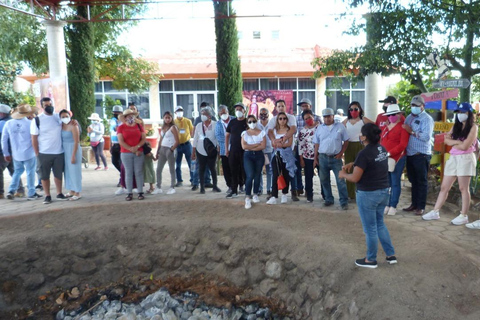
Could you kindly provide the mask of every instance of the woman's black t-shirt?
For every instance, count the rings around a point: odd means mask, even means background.
[[[364,149],[359,152],[354,163],[354,165],[364,170],[362,177],[357,183],[357,189],[361,191],[372,191],[389,187],[388,170],[388,154],[385,148],[379,144],[368,144]]]
[[[241,136],[242,132],[248,129],[247,121],[245,117],[243,120],[239,120],[236,118],[230,121],[226,129],[226,132],[230,133],[230,136],[229,140],[230,144],[230,152],[244,151],[243,150],[241,144]]]

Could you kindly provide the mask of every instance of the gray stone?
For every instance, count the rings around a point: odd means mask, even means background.
[[[83,275],[90,275],[96,272],[97,268],[94,262],[90,260],[82,260],[75,262],[72,266],[72,272],[76,274]]]
[[[119,251],[121,255],[126,256],[128,253],[129,252],[127,248],[121,245],[117,245],[117,247],[116,247],[118,251]]]
[[[245,311],[249,314],[251,314],[256,313],[259,308],[260,307],[256,304],[250,304],[245,307]]]
[[[264,279],[260,284],[258,288],[261,294],[267,296],[271,293],[271,291],[276,289],[278,285],[274,280],[270,279]]]
[[[34,290],[40,287],[45,281],[45,277],[40,273],[34,273],[30,274],[27,274],[21,275],[25,287],[30,290]]]
[[[267,261],[265,269],[265,273],[267,277],[274,279],[279,279],[282,277],[283,269],[281,263],[277,261]]]
[[[234,249],[226,252],[224,253],[222,257],[226,265],[230,267],[234,267],[238,265],[243,257],[244,253],[243,250],[239,249]]]
[[[244,267],[240,267],[233,270],[230,275],[230,278],[235,285],[239,287],[243,287],[247,285],[248,280],[245,268]]]
[[[259,263],[255,263],[253,262],[248,264],[247,270],[248,280],[250,285],[255,285],[259,282],[264,278],[263,265]]]
[[[221,238],[217,241],[217,245],[222,249],[228,249],[230,246],[232,242],[232,241],[231,237],[227,236]]]
[[[44,266],[43,270],[46,276],[50,277],[57,278],[63,274],[64,269],[64,265],[62,261],[58,260],[54,259],[56,260],[49,260]]]

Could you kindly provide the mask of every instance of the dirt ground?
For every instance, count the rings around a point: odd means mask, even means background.
[[[409,229],[407,225],[394,220],[387,221],[399,263],[395,265],[386,265],[383,250],[379,248],[378,269],[365,269],[354,266],[354,260],[365,256],[365,241],[358,215],[353,209],[345,212],[284,205],[268,206],[262,203],[248,210],[227,200],[157,201],[94,205],[85,204],[83,208],[57,209],[44,212],[0,219],[0,279],[0,311],[34,305],[39,296],[59,285],[65,288],[85,285],[100,286],[130,275],[164,277],[168,275],[186,275],[193,272],[205,272],[225,277],[241,286],[252,288],[253,294],[261,293],[267,279],[270,286],[265,295],[283,300],[302,310],[304,319],[319,319],[327,317],[346,319],[480,319],[480,259],[477,254],[428,232]],[[268,279],[263,275],[257,279],[262,285],[247,280],[241,281],[238,270],[250,275],[250,266],[255,264],[255,256],[262,263],[273,260],[278,260],[284,269],[278,278]],[[146,266],[134,264],[146,256],[150,264]],[[95,265],[89,269],[85,267],[87,259]],[[215,252],[224,252],[220,259],[215,258]],[[228,245],[219,244],[226,236]],[[238,258],[232,254],[242,251]],[[292,278],[299,284],[291,285]],[[32,279],[34,275],[44,281]],[[318,295],[309,293],[317,289]]]

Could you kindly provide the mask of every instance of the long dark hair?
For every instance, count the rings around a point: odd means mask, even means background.
[[[174,119],[172,113],[170,111],[166,111],[163,115],[163,118],[168,115],[169,116],[170,116],[172,120],[171,120],[170,124],[166,124],[165,121],[162,128],[163,130],[163,127],[168,127],[169,130],[172,126],[176,125],[174,123]]]
[[[465,126],[463,129],[463,124],[458,119],[456,115],[455,118],[455,123],[453,127],[452,134],[452,139],[459,140],[464,140],[469,134],[474,122],[474,117],[472,112],[468,110],[468,117],[466,121],[465,122]]]
[[[354,105],[358,107],[359,109],[359,118],[362,119],[364,115],[363,109],[358,101],[352,101],[349,105],[347,109],[347,115],[348,119],[352,119],[352,117],[350,113],[350,107],[354,106]]]
[[[279,121],[279,117],[282,115],[283,115],[287,118],[286,122],[286,126],[289,131],[290,127],[288,125],[288,118],[286,113],[284,112],[279,112],[277,115],[275,126],[276,131],[277,130],[280,129]]]
[[[361,127],[361,134],[367,138],[368,142],[372,144],[377,144],[380,140],[381,129],[375,124],[373,123],[367,123]]]

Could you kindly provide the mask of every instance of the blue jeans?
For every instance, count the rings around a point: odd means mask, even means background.
[[[295,173],[295,177],[292,180],[292,191],[304,190],[304,187],[302,179],[302,169],[303,169],[300,164],[300,160],[297,147],[296,146],[294,151],[295,155],[295,159],[296,159],[295,163],[297,167],[297,169]]]
[[[320,180],[321,184],[325,197],[325,203],[334,203],[334,199],[331,186],[330,173],[331,169],[333,171],[335,176],[340,199],[340,203],[342,206],[348,204],[348,194],[345,179],[339,179],[339,173],[342,169],[343,163],[341,159],[336,159],[325,154],[319,154],[318,158],[319,162],[320,172]]]
[[[356,191],[356,201],[364,232],[366,237],[367,253],[366,258],[370,261],[377,261],[378,241],[379,239],[386,256],[390,256],[395,255],[395,253],[388,230],[384,223],[383,217],[385,208],[388,202],[389,192],[388,188],[371,191]]]
[[[411,156],[407,156],[406,165],[408,178],[411,184],[411,193],[412,205],[417,209],[421,210],[425,209],[428,189],[428,182],[427,177],[431,156],[426,154],[418,154]]]
[[[177,182],[183,182],[181,169],[182,159],[182,158],[184,154],[190,171],[190,181],[193,185],[193,179],[194,173],[190,170],[191,166],[192,145],[189,141],[187,142],[179,145],[176,150],[177,150],[176,165],[176,178]],[[197,184],[198,186],[198,182],[197,180]]]
[[[398,161],[393,172],[389,172],[389,179],[391,188],[390,193],[390,197],[388,205],[390,207],[396,208],[398,204],[400,195],[401,193],[401,176],[405,166],[406,159],[405,155],[398,160]]]
[[[272,164],[270,163],[267,165],[265,165],[266,176],[267,192],[270,192],[271,194],[272,186],[272,179],[273,175]],[[260,179],[260,187],[259,192],[263,192],[263,179],[264,178]],[[268,159],[271,159],[272,154],[271,152],[269,153],[264,153],[264,155],[266,155]]]
[[[258,195],[260,187],[260,182],[262,178],[262,170],[264,163],[265,159],[264,155],[262,151],[245,151],[244,156],[243,163],[246,176],[245,185],[245,192],[246,196],[251,197],[252,193],[252,183],[253,185],[253,193]]]
[[[14,168],[14,172],[12,178],[9,188],[9,193],[14,193],[17,191],[20,181],[21,176],[25,170],[27,173],[27,182],[28,192],[27,194],[29,198],[35,194],[35,184],[36,162],[36,157],[31,158],[31,159],[23,161],[17,161],[13,159]]]
[[[199,174],[200,166],[198,162],[198,160],[195,167],[195,169],[192,184],[193,185],[199,185],[199,179],[200,175]],[[204,178],[205,184],[211,184],[211,172],[208,166],[206,166],[205,169]]]

